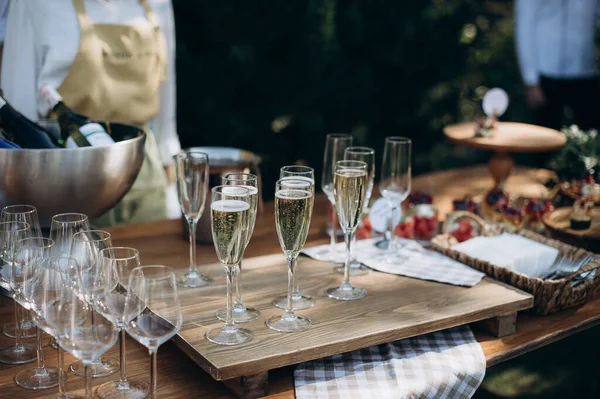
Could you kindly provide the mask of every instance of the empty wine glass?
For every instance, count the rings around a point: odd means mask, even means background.
[[[32,236],[37,237],[41,237],[42,235],[37,211],[35,207],[30,205],[11,205],[3,208],[0,217],[0,222],[24,222],[29,224],[32,232]],[[19,316],[15,321],[15,323],[4,326],[3,334],[11,338],[16,338],[16,329],[17,323],[20,323],[21,338],[30,338],[36,336],[36,328],[32,321],[28,312],[21,308],[16,311]]]
[[[126,331],[137,341],[148,348],[150,353],[151,371],[150,398],[157,398],[157,351],[159,346],[174,336],[180,329],[183,321],[174,273],[170,267],[157,265],[153,266],[141,266],[132,270],[129,279],[124,309]]]
[[[29,285],[25,286],[25,296],[32,313],[36,325],[52,337],[57,337],[57,331],[52,323],[58,318],[59,298],[62,289],[69,286],[69,281],[65,279],[64,272],[69,270],[78,269],[79,267],[74,259],[67,257],[50,256],[43,259],[40,265],[33,270],[33,276]],[[66,374],[64,370],[64,352],[62,347],[58,346],[58,395],[50,397],[53,399],[83,399],[83,396],[70,392],[66,392]],[[88,307],[82,301],[81,306]]]
[[[309,185],[314,197],[314,169],[308,166],[296,165],[289,165],[281,168],[280,171],[280,179],[285,180],[299,180],[306,181]],[[299,310],[311,308],[315,305],[315,301],[311,296],[301,293],[299,286],[297,277],[298,273],[294,273],[294,279],[293,284],[294,288],[292,296],[292,305],[294,310]],[[275,298],[272,302],[275,306],[282,309],[286,309],[287,305],[287,294]]]
[[[345,148],[352,146],[353,140],[352,136],[345,134],[327,134],[326,139],[321,187],[323,191],[332,205],[335,205],[334,194],[334,175],[336,162],[344,159]],[[337,225],[332,225],[331,235],[330,248],[319,255],[325,260],[328,256],[332,261],[335,257],[336,250],[335,247],[336,241],[335,237]]]
[[[294,276],[297,258],[305,243],[310,225],[313,203],[313,192],[305,180],[280,179],[276,182],[275,195],[275,216],[276,228],[279,241],[288,263],[288,300],[284,314],[280,316],[273,316],[266,321],[267,326],[276,331],[285,332],[297,332],[307,330],[311,325],[310,319],[295,314],[292,301]]]
[[[100,253],[103,249],[112,247],[111,234],[101,230],[83,230],[73,234],[70,256],[78,262],[80,268],[78,277],[86,290],[84,294],[87,300],[91,302],[102,292],[102,287],[94,285],[100,281],[97,277],[97,273],[103,271],[98,266],[98,261],[100,257]],[[88,365],[90,376],[94,378],[107,376],[116,373],[119,369],[119,361],[113,357],[106,357],[102,356],[95,359],[92,364]],[[84,376],[84,363],[81,361],[76,361],[70,365],[71,371],[80,376]]]
[[[177,281],[179,285],[190,288],[200,287],[209,284],[211,279],[199,273],[196,261],[196,236],[197,224],[204,211],[208,188],[209,170],[209,162],[208,155],[204,153],[191,151],[184,151],[174,156],[176,172],[178,198],[182,212],[188,224],[190,245],[190,264],[188,272],[179,277]]]
[[[97,297],[94,303],[95,309],[106,317],[112,320],[119,329],[120,335],[120,376],[119,380],[107,382],[99,386],[96,391],[97,395],[104,399],[120,399],[145,398],[148,394],[148,385],[140,381],[128,379],[126,375],[126,338],[124,313],[126,293],[126,289],[131,272],[140,265],[139,253],[135,248],[122,247],[104,248],[100,253],[99,266],[103,268],[103,272],[95,274],[101,277],[102,294]]]
[[[367,163],[368,182],[366,195],[360,221],[362,220],[366,214],[371,196],[374,183],[375,165],[375,150],[368,147],[348,147],[345,151],[345,160],[353,160]],[[352,237],[352,246],[353,250],[352,257],[352,261],[350,267],[350,276],[356,276],[364,275],[369,272],[369,268],[358,262],[355,255],[357,239],[357,235],[355,232]],[[339,266],[335,269],[340,273],[344,274],[345,266]]]
[[[354,287],[350,284],[350,264],[352,260],[351,250],[352,236],[354,234],[364,208],[364,204],[368,183],[368,169],[366,163],[359,161],[343,160],[336,163],[334,182],[334,189],[335,207],[340,224],[343,231],[346,245],[346,260],[344,268],[344,278],[342,284],[338,287],[334,287],[327,290],[328,297],[340,300],[355,300],[363,298],[366,294],[366,290],[362,288]]]
[[[31,236],[31,229],[29,224],[24,222],[0,222],[0,263],[2,266],[2,275],[1,279],[4,289],[12,291],[12,270],[16,243],[20,240]],[[16,337],[15,344],[4,348],[0,350],[0,362],[8,364],[19,364],[28,363],[34,361],[37,357],[36,347],[28,343],[23,343],[19,323],[16,327]],[[17,312],[18,308],[15,301],[14,312],[15,310],[15,320],[19,320]]]
[[[118,338],[118,330],[112,321],[95,311],[85,298],[85,293],[88,288],[79,278],[77,272],[73,273],[69,270],[65,270],[63,274],[64,283],[60,290],[54,304],[49,306],[59,306],[53,318],[49,311],[45,318],[55,331],[58,344],[65,350],[80,360],[84,365],[85,393],[85,399],[92,399],[92,394],[90,383],[90,367],[94,361],[111,348],[116,342]],[[76,270],[80,270],[80,266],[73,262],[69,265]]]
[[[256,175],[247,173],[229,173],[222,177],[222,184],[239,186],[247,188],[250,207],[248,217],[248,229],[246,233],[246,243],[243,250],[244,251],[249,243],[254,230],[258,207],[258,180]],[[259,311],[244,304],[242,298],[242,268],[243,252],[238,266],[235,269],[234,283],[235,285],[235,295],[233,309],[233,318],[235,323],[251,322],[257,319],[260,313]],[[222,321],[226,321],[227,313],[227,308],[217,311],[216,315]]]
[[[74,234],[81,231],[90,229],[88,218],[85,214],[77,213],[64,213],[53,216],[51,224],[50,234],[49,238],[54,241],[53,251],[53,255],[58,256],[70,256],[72,240]]]
[[[390,236],[386,260],[391,263],[395,263],[408,259],[398,254],[394,228],[394,213],[400,206],[403,200],[407,198],[410,193],[411,187],[411,140],[404,137],[387,137],[385,142],[380,184],[379,189],[383,197],[387,199],[391,212],[389,224]]]
[[[249,227],[251,201],[249,197],[249,190],[240,186],[223,185],[212,188],[211,217],[211,227],[214,246],[220,262],[224,265],[227,279],[227,298],[226,307],[227,311],[225,324],[222,328],[218,327],[206,331],[206,337],[209,341],[223,345],[235,345],[250,341],[253,335],[250,330],[236,327],[233,317],[233,300],[232,296],[233,280],[237,266],[241,260],[246,243],[246,238]]]
[[[33,281],[33,277],[38,268],[43,267],[43,260],[50,255],[50,251],[54,243],[50,239],[39,237],[30,237],[19,240],[16,244],[14,260],[12,269],[11,282],[13,295],[13,299],[28,311],[32,309],[32,301],[35,299],[31,295],[35,288],[31,286]],[[35,390],[46,389],[57,386],[59,377],[59,370],[55,367],[46,367],[44,361],[44,357],[42,337],[42,331],[39,326],[36,330],[37,338],[37,366],[32,368],[26,369],[18,373],[15,377],[15,382],[23,388]]]

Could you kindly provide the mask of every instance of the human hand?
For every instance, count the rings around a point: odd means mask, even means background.
[[[532,109],[538,109],[546,103],[546,99],[543,92],[542,88],[538,85],[532,86],[527,86],[526,91],[526,98],[528,106]]]
[[[164,169],[167,179],[168,185],[175,183],[176,179],[175,173],[175,169],[174,164],[171,164],[167,165],[163,165]]]

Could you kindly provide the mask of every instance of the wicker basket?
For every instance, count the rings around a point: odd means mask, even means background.
[[[589,300],[600,282],[600,272],[596,272],[593,278],[586,279],[576,285],[570,284],[573,279],[583,273],[596,269],[600,267],[600,257],[596,256],[592,261],[582,266],[579,270],[564,278],[557,280],[545,280],[535,277],[531,277],[466,255],[451,249],[458,242],[449,232],[434,237],[432,241],[433,249],[451,258],[483,272],[495,279],[527,292],[534,296],[534,306],[532,310],[537,314],[546,315],[568,308],[583,304]],[[514,234],[518,234],[546,245],[556,248],[561,252],[572,256],[576,259],[590,254],[590,252],[541,235],[525,229],[518,229],[509,225],[487,223],[478,218],[472,218],[481,225],[482,235],[489,236],[498,235],[505,232]]]

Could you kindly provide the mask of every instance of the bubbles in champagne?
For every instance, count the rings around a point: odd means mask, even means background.
[[[233,265],[239,262],[246,243],[246,239],[245,230],[247,229],[249,205],[246,201],[228,199],[216,201],[211,203],[212,223],[212,234],[217,256],[222,263],[228,265]],[[237,187],[231,187],[232,190]]]
[[[310,223],[312,206],[313,195],[311,191],[287,188],[283,188],[275,193],[275,209],[276,227],[281,247],[288,254],[297,255],[304,245],[306,240]],[[281,186],[285,187],[286,182],[280,182]]]
[[[342,169],[336,171],[334,177],[334,191],[335,205],[340,225],[344,232],[351,232],[355,230],[359,222],[366,196],[368,181],[368,175],[365,170],[357,169]]]

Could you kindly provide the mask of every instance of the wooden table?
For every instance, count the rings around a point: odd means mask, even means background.
[[[600,297],[583,306],[544,317],[523,314],[519,316],[516,334],[498,339],[482,331],[475,330],[477,339],[481,344],[489,366],[511,359],[596,325],[600,324]],[[138,247],[144,264],[165,264],[178,268],[186,268],[188,263],[188,242],[183,238],[180,220],[172,220],[111,228],[114,245]],[[198,366],[170,342],[163,345],[158,352],[159,372],[158,381],[160,398],[235,398],[224,385],[213,380]],[[437,200],[451,204],[451,199],[486,185],[490,179],[485,165],[426,175],[414,179],[414,188],[432,192]],[[274,230],[274,223],[271,204],[266,204],[264,212],[259,218],[252,240],[246,253],[247,258],[281,251]],[[15,386],[13,378],[16,373],[34,364],[11,366],[0,364],[0,398],[36,398],[45,397],[57,391],[53,389],[38,392],[28,391]],[[127,373],[129,377],[149,381],[149,363],[147,349],[128,338],[127,347]],[[275,370],[270,376],[271,386],[270,399],[294,398],[292,367]],[[326,216],[326,200],[320,196],[316,202],[307,246],[328,243],[328,238],[324,232]],[[517,169],[516,178],[511,179],[512,190],[527,190],[531,188],[542,190],[536,176],[546,173],[529,169]],[[200,264],[214,263],[217,259],[212,245],[199,245],[198,250],[198,260]],[[0,324],[6,324],[12,321],[12,301],[0,296]],[[68,389],[82,393],[83,380],[69,372]],[[56,352],[46,345],[46,364],[56,366]],[[448,182],[448,176],[459,178],[463,189],[459,193],[452,188],[457,182]],[[93,387],[118,377],[114,376],[91,380]],[[15,341],[0,336],[0,346],[7,346]],[[118,356],[118,347],[114,346],[107,355]],[[69,364],[75,359],[67,354],[64,363]],[[223,304],[226,294],[223,290]],[[300,270],[300,283],[303,278]]]

